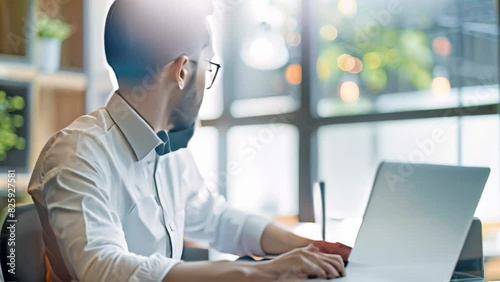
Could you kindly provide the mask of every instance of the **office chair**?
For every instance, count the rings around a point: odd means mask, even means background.
[[[7,227],[11,224],[7,221],[8,211],[6,207],[0,214],[0,222],[1,226],[0,239],[0,254],[1,252],[0,262],[2,271],[5,281],[19,281],[34,282],[45,281],[45,266],[44,262],[45,252],[45,248],[42,237],[42,229],[36,209],[32,203],[27,205],[16,206],[15,213],[15,219],[18,219],[15,223],[15,275],[8,272],[10,268],[7,264],[9,262],[7,257],[10,253],[10,247],[8,244],[11,233]]]

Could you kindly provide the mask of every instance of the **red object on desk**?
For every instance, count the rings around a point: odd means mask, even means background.
[[[332,243],[324,241],[315,241],[314,240],[313,245],[319,248],[320,252],[331,254],[335,254],[340,255],[345,262],[347,262],[352,249],[351,247],[342,244],[337,242],[338,243]]]

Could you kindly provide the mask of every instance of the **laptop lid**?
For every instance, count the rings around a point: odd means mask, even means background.
[[[386,266],[399,266],[403,269],[407,266],[417,267],[421,265],[435,266],[432,270],[426,273],[428,281],[449,281],[467,235],[471,221],[490,171],[488,168],[459,167],[434,165],[383,162],[379,167],[361,227],[350,258],[350,264],[382,269]]]
[[[454,271],[455,271],[451,281],[471,281],[471,278],[477,277],[478,278],[484,278],[484,260],[483,251],[482,228],[481,222],[478,218],[474,218],[472,222],[466,239],[460,254]]]

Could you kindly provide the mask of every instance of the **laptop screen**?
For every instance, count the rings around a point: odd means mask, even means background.
[[[479,219],[473,219],[470,229],[458,261],[454,272],[458,272],[471,275],[480,277],[484,277],[483,251],[482,240],[482,234],[481,223]]]

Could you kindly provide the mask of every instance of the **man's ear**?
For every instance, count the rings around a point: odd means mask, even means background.
[[[189,61],[188,57],[183,55],[183,56],[178,57],[173,63],[172,68],[175,82],[176,82],[180,90],[184,90],[183,89],[185,85],[185,82],[188,75],[187,71],[184,67]]]

